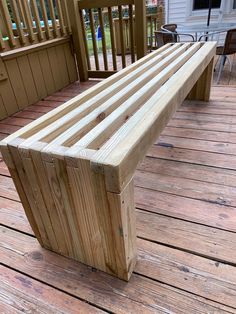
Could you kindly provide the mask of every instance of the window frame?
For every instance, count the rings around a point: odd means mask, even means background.
[[[206,17],[208,13],[208,9],[205,9],[193,10],[193,4],[194,6],[193,0],[187,1],[189,0],[185,0],[186,2],[186,22],[194,21],[194,20],[198,21],[201,20],[205,20]],[[227,0],[226,4],[226,8],[224,13],[224,17],[229,17],[229,19],[232,15],[234,16],[236,12],[236,7],[234,10],[234,3],[236,6],[236,0]],[[211,14],[211,15],[213,19],[215,18],[216,20],[219,14],[219,8],[214,8],[216,9],[212,9]]]

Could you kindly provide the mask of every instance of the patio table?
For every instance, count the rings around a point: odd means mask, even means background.
[[[225,32],[230,29],[236,28],[236,23],[213,23],[208,26],[206,24],[186,25],[178,25],[176,32],[180,34],[183,33],[194,33],[196,41],[198,41],[200,36],[203,34],[207,33],[220,32]]]

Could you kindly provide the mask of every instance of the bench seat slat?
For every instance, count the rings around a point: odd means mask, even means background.
[[[19,137],[26,139],[31,136],[35,134],[42,129],[66,114],[77,107],[82,103],[95,96],[102,91],[110,86],[118,80],[121,79],[154,57],[161,54],[172,46],[171,44],[168,44],[155,51],[152,55],[148,55],[123,69],[105,80],[104,80],[97,84],[92,88],[75,97],[69,101],[51,111],[19,130],[3,140],[2,143],[8,143],[12,140]]]
[[[157,62],[157,59],[152,65],[152,67],[145,69],[142,75],[140,75],[121,90],[117,92],[106,101],[100,105],[87,115],[69,128],[54,140],[48,145],[63,145],[69,147],[76,143],[83,135],[83,134],[87,134],[90,130],[93,132],[93,128],[102,121],[105,117],[109,118],[109,116],[113,111],[126,103],[126,107],[130,102],[131,98],[138,93],[140,99],[140,88],[152,81],[152,84],[156,83],[156,89],[158,88],[158,84],[162,84],[165,79],[167,80],[170,77],[171,73],[167,74],[165,78],[161,76],[161,80],[157,79],[156,78],[161,71],[163,70],[172,62],[178,57],[182,55],[184,51],[190,47],[190,44],[184,44],[170,54],[169,54],[164,58]],[[151,94],[146,94],[146,98],[151,96]],[[135,98],[136,104],[137,106],[137,98]],[[50,147],[48,149],[50,152]],[[116,116],[119,118],[119,115]],[[96,100],[95,103],[97,105]]]
[[[138,162],[146,152],[147,148],[163,129],[172,115],[177,110],[176,106],[181,104],[185,99],[198,78],[196,72],[200,76],[214,56],[215,50],[215,42],[209,43],[209,45],[204,45],[182,66],[180,70],[175,73],[158,91],[156,95],[153,95],[145,105],[119,129],[109,141],[105,143],[93,158],[95,165],[98,163],[107,166],[107,179],[111,176],[113,183],[107,188],[111,191],[116,192],[120,191],[120,187],[126,184],[123,176],[127,176],[127,169],[131,172],[135,170]],[[114,169],[114,173],[110,173],[110,169]],[[118,182],[115,183],[116,177]]]

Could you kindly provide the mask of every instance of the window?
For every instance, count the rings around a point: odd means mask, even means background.
[[[208,9],[209,7],[209,0],[194,0],[193,3],[193,10],[197,10]],[[213,10],[215,8],[220,8],[221,2],[221,0],[212,0],[212,6]],[[236,1],[234,1],[235,9],[236,7]]]
[[[236,0],[234,0],[233,5],[233,9],[236,9]]]

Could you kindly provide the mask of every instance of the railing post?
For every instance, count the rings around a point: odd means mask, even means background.
[[[136,45],[137,59],[144,57],[147,51],[147,47],[146,28],[146,7],[145,5],[146,1],[144,0],[134,0],[135,6],[135,29]]]
[[[88,69],[87,65],[85,48],[83,40],[82,26],[79,11],[78,0],[71,0],[67,2],[69,17],[70,15],[70,19],[72,34],[73,42],[75,50],[77,60],[79,75],[81,81],[85,81],[88,80]]]

